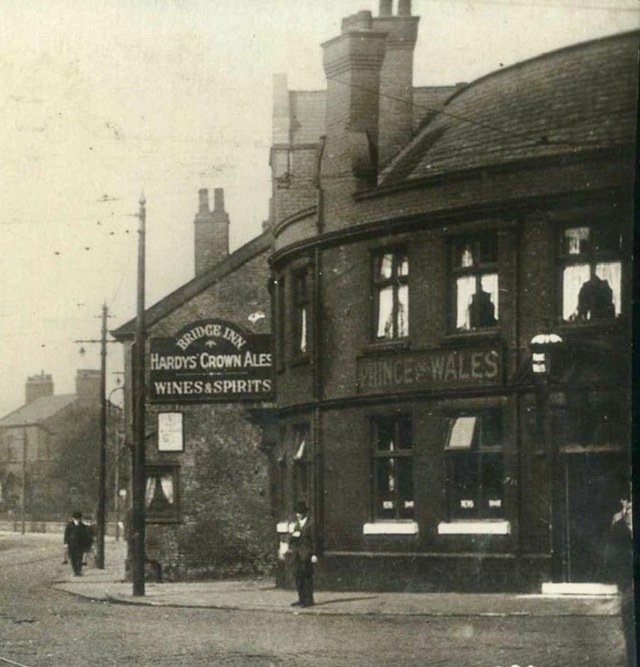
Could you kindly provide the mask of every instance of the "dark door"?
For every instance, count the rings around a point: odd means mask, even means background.
[[[611,579],[606,570],[606,554],[609,531],[613,516],[620,508],[620,498],[625,496],[625,484],[626,470],[621,456],[616,453],[576,453],[564,455],[565,485],[565,533],[564,538],[565,560],[568,582],[605,582]]]

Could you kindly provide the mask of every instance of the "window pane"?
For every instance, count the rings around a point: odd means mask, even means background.
[[[471,295],[471,301],[468,309],[469,313],[468,317],[470,328],[474,329],[481,328],[492,327],[496,325],[497,321],[498,279],[497,274],[484,274],[480,281],[480,290]],[[475,280],[475,288],[479,284]]]
[[[466,330],[470,329],[469,310],[472,297],[475,292],[476,281],[474,276],[466,276],[464,277],[459,277],[456,282],[456,328]]]
[[[563,272],[563,319],[566,321],[578,319],[578,297],[582,285],[588,281],[590,276],[590,269],[588,264],[580,264],[566,267]]]
[[[409,266],[408,257],[406,253],[399,253],[397,257],[398,257],[398,275],[403,277],[408,276],[409,272]]]
[[[404,457],[397,460],[398,474],[397,489],[398,487],[398,504],[399,502],[398,515],[401,518],[411,518],[414,513],[413,482],[413,466],[411,457]]]
[[[479,241],[480,253],[480,263],[484,264],[497,262],[497,238],[495,234],[489,234],[489,235],[481,237]]]
[[[503,483],[503,467],[501,455],[483,455],[481,463],[482,506],[480,509],[482,518],[491,518],[500,517],[504,515],[503,507],[504,503],[503,498],[504,494]]]
[[[503,437],[502,414],[501,410],[488,410],[481,415],[477,437],[478,435],[478,447],[498,446],[502,445]]]
[[[477,517],[478,511],[478,494],[477,463],[476,456],[470,453],[453,453],[451,463],[453,468],[450,483],[449,495],[450,499],[450,511],[453,518]]]
[[[412,432],[411,425],[411,421],[405,418],[400,420],[399,425],[399,447],[402,449],[408,449],[412,448],[413,444]]]
[[[409,302],[408,285],[401,285],[398,289],[398,303],[397,326],[397,337],[407,337],[409,333],[408,329],[409,327]]]
[[[621,235],[618,228],[609,226],[601,226],[593,228],[594,253],[619,253],[621,249]]]
[[[388,286],[379,290],[378,295],[378,311],[377,334],[377,338],[392,338],[394,334],[393,329],[393,286]]]
[[[620,262],[608,262],[606,263],[600,263],[596,265],[596,275],[603,280],[607,282],[612,292],[612,297],[615,315],[619,315],[621,311],[621,266]]]
[[[376,460],[376,470],[377,492],[378,503],[377,512],[379,516],[394,517],[396,512],[395,495],[396,477],[396,460],[392,458],[384,458]]]
[[[390,419],[381,419],[377,421],[377,449],[380,451],[384,451],[391,452],[395,451],[397,447],[397,443],[394,442],[395,431],[394,426],[394,420]]]
[[[589,227],[579,227],[575,228],[570,228],[565,230],[563,240],[563,250],[564,254],[573,255],[577,255],[586,253],[589,247],[590,231]]]
[[[307,311],[306,307],[302,307],[299,312],[298,333],[298,350],[303,353],[307,351]]]
[[[383,279],[390,279],[393,274],[393,254],[387,253],[378,258],[378,263],[377,277]]]
[[[470,449],[473,442],[477,418],[474,416],[462,416],[456,418],[450,430],[449,437],[447,444],[447,449]]]
[[[474,244],[470,241],[465,242],[460,242],[457,247],[456,266],[466,268],[474,266]]]

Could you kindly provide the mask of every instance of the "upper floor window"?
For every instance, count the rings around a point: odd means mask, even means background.
[[[376,253],[373,258],[374,330],[374,339],[379,340],[393,340],[407,337],[409,333],[409,294],[408,290],[409,264],[406,250],[397,249]]]
[[[453,259],[453,286],[455,310],[455,328],[458,332],[497,326],[499,315],[497,257],[497,234],[491,233],[477,236],[459,238],[454,242]]]
[[[584,225],[565,228],[562,232],[561,244],[562,284],[562,316],[564,321],[577,322],[612,319],[621,313],[621,236],[619,228],[608,226]]]
[[[372,441],[374,497],[374,518],[380,520],[412,519],[414,515],[413,460],[413,445],[411,423],[409,415],[373,417],[372,421]]]
[[[309,332],[308,321],[309,317],[308,270],[304,269],[293,273],[293,345],[294,356],[303,356],[307,355],[309,346],[308,343]]]
[[[447,462],[447,486],[448,512],[450,519],[479,519],[500,518],[504,517],[503,462],[503,434],[502,411],[498,409],[490,409],[476,414],[460,414],[451,420],[446,446]]]

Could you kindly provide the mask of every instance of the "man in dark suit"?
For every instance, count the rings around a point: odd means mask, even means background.
[[[294,559],[296,587],[298,594],[298,600],[291,606],[309,607],[314,605],[313,586],[313,565],[318,561],[315,551],[313,537],[313,528],[309,518],[309,510],[303,501],[296,503],[294,510],[297,519],[290,524],[290,549]]]
[[[90,546],[90,537],[86,527],[82,520],[82,512],[73,512],[72,519],[66,526],[64,536],[64,545],[72,566],[73,571],[75,576],[80,576],[82,572],[83,556]]]

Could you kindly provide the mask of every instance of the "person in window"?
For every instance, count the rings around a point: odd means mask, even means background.
[[[608,281],[600,278],[593,270],[590,277],[582,286],[578,295],[577,320],[588,320],[610,318],[615,317],[615,311],[613,301],[613,293]]]
[[[313,566],[318,560],[315,554],[313,535],[313,527],[310,521],[308,508],[304,501],[298,501],[294,508],[296,520],[292,522],[289,527],[290,538],[289,545],[294,562],[296,587],[299,599],[290,606],[310,607],[314,605],[313,582]]]
[[[495,307],[491,299],[491,295],[481,288],[472,296],[469,308],[469,316],[470,328],[474,329],[481,328],[492,327],[496,325],[497,321],[495,317]]]

